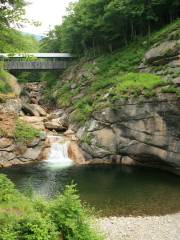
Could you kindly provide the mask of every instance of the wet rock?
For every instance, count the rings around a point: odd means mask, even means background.
[[[77,144],[78,143],[75,143],[71,142],[68,148],[68,152],[69,158],[75,161],[75,163],[80,164],[81,164],[85,163],[85,159],[81,150]]]
[[[127,156],[123,157],[122,156],[121,163],[123,165],[128,165],[129,166],[136,165],[136,162],[131,158]]]

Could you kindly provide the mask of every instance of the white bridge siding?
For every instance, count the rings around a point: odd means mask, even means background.
[[[9,58],[7,59],[14,58],[24,58],[28,57],[45,58],[71,58],[75,57],[71,54],[67,53],[13,53],[15,54],[7,53],[0,53],[0,58]]]
[[[0,61],[3,61],[3,66],[5,70],[19,70],[23,71],[27,70],[62,70],[67,68],[69,64],[69,63],[74,57],[74,56],[68,53],[17,53],[13,54],[9,53],[0,53]],[[37,58],[37,61],[33,59],[33,57]],[[31,59],[32,56],[32,61]]]
[[[4,69],[7,70],[62,70],[67,68],[68,66],[68,62],[66,61],[37,61],[33,62],[23,61],[10,61],[8,62],[4,62]]]

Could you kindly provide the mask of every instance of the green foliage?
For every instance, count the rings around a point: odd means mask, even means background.
[[[29,240],[58,240],[58,232],[55,225],[50,218],[51,217],[45,216],[41,216],[41,214],[39,213],[33,213],[33,214],[25,216],[21,219],[20,218],[19,223],[17,229],[18,234],[21,238]]]
[[[142,0],[135,1],[133,0],[79,0],[79,1],[69,6],[68,13],[62,24],[55,27],[47,36],[42,42],[42,49],[45,51],[61,51],[74,52],[78,54],[85,54],[92,52],[94,56],[107,50],[111,52],[116,49],[126,45],[131,41],[136,39],[139,37],[147,35],[146,42],[147,46],[151,44],[149,37],[152,31],[159,29],[169,23],[171,23],[180,16],[180,2],[176,0],[169,1],[165,0],[146,1]]]
[[[74,185],[70,185],[72,186],[67,186],[64,192],[64,194],[59,196],[51,205],[50,210],[52,217],[54,220],[59,229],[62,234],[63,239],[68,240],[78,239],[79,240],[92,240],[90,239],[96,240],[100,239],[100,236],[94,232],[94,230],[90,227],[90,223],[91,223],[89,214],[88,210],[83,207],[76,189]]]
[[[165,83],[159,76],[147,73],[129,73],[125,75],[121,77],[120,77],[116,80],[118,83],[116,87],[115,91],[118,96],[129,95],[133,95],[137,96],[141,94],[143,90],[152,90],[157,87],[160,86],[164,85]]]
[[[22,120],[18,120],[17,119],[16,124],[15,130],[14,137],[16,140],[16,141],[21,142],[29,142],[36,138],[40,136],[40,131],[32,127],[23,121]]]
[[[91,224],[92,224],[90,210],[82,205],[74,185],[66,187],[65,192],[53,200],[49,201],[41,199],[32,199],[24,196],[17,191],[11,181],[4,175],[0,175],[0,189],[1,193],[0,197],[0,240],[20,240],[18,239],[27,240],[74,240],[98,240],[103,239],[101,235],[97,233],[92,229]]]
[[[16,53],[27,52],[25,53],[32,52],[38,52],[39,48],[39,44],[38,42],[33,36],[24,34],[19,31],[9,28],[3,28],[1,29],[0,42],[0,52],[3,53]]]
[[[11,93],[12,91],[12,90],[8,83],[7,82],[8,75],[4,70],[0,70],[0,93]]]
[[[8,201],[12,199],[14,194],[16,194],[16,192],[14,184],[8,179],[7,178],[5,175],[1,174],[0,177],[0,203],[3,202]]]
[[[80,123],[82,124],[90,117],[92,112],[93,112],[94,108],[93,110],[93,102],[92,98],[88,96],[89,97],[84,97],[80,100],[77,101],[75,107],[76,110],[75,111],[72,116],[75,121]]]
[[[24,0],[1,0],[0,9],[0,28],[5,27],[3,26],[9,27],[12,23],[14,24],[22,21],[25,14],[25,6],[26,4]]]
[[[161,89],[162,94],[163,93],[173,93],[174,95],[174,93],[178,96],[176,97],[180,97],[180,91],[178,87],[174,86],[168,86]]]

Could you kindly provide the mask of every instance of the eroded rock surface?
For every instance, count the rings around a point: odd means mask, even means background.
[[[97,159],[102,158],[106,162],[132,165],[139,164],[156,167],[169,170],[176,173],[180,174],[180,101],[175,97],[174,99],[170,98],[163,101],[157,98],[156,100],[140,103],[136,102],[131,104],[117,105],[115,110],[108,108],[100,112],[95,112],[91,120],[86,123],[84,127],[79,129],[77,136],[81,141],[83,150],[88,153],[89,159]]]

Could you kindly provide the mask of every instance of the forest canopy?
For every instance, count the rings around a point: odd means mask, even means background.
[[[84,54],[90,49],[96,49],[97,52],[112,51],[124,45],[127,45],[129,41],[136,39],[137,37],[146,35],[149,36],[152,31],[160,29],[163,26],[171,22],[180,16],[180,0],[99,0],[80,0],[76,3],[71,4],[68,10],[68,14],[64,19],[63,24],[55,27],[54,30],[50,31],[47,36],[42,42],[42,50],[48,52],[55,52],[59,51],[72,52]]]

